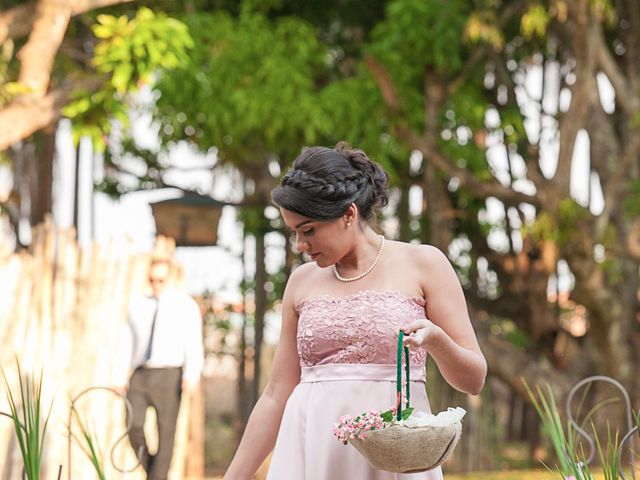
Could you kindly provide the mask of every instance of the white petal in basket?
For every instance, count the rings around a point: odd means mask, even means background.
[[[406,426],[412,428],[427,426],[445,426],[453,424],[462,420],[467,411],[460,407],[449,407],[448,410],[439,412],[437,415],[421,411],[416,412],[414,411],[409,418],[402,423]]]

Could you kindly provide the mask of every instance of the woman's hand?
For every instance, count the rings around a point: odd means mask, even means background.
[[[410,324],[403,326],[400,330],[404,332],[405,336],[402,343],[406,346],[416,348],[421,346],[427,348],[431,345],[438,336],[443,333],[442,329],[426,318],[423,318],[410,323]]]

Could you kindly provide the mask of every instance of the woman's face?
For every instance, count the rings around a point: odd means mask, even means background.
[[[281,214],[285,223],[295,236],[295,243],[297,250],[304,253],[320,267],[326,267],[334,264],[342,258],[348,250],[347,241],[346,222],[343,218],[327,221],[322,221],[309,218],[280,207]]]

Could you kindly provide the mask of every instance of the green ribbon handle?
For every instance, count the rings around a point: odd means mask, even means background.
[[[397,387],[397,414],[396,416],[397,420],[402,420],[402,364],[403,350],[404,352],[405,363],[406,391],[406,409],[410,408],[410,360],[408,347],[403,346],[404,331],[400,330],[398,335],[397,354],[397,375],[396,379]]]

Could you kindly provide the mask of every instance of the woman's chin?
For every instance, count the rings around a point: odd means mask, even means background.
[[[322,258],[316,258],[312,260],[315,261],[318,267],[323,268],[330,267],[328,266],[332,265]]]

